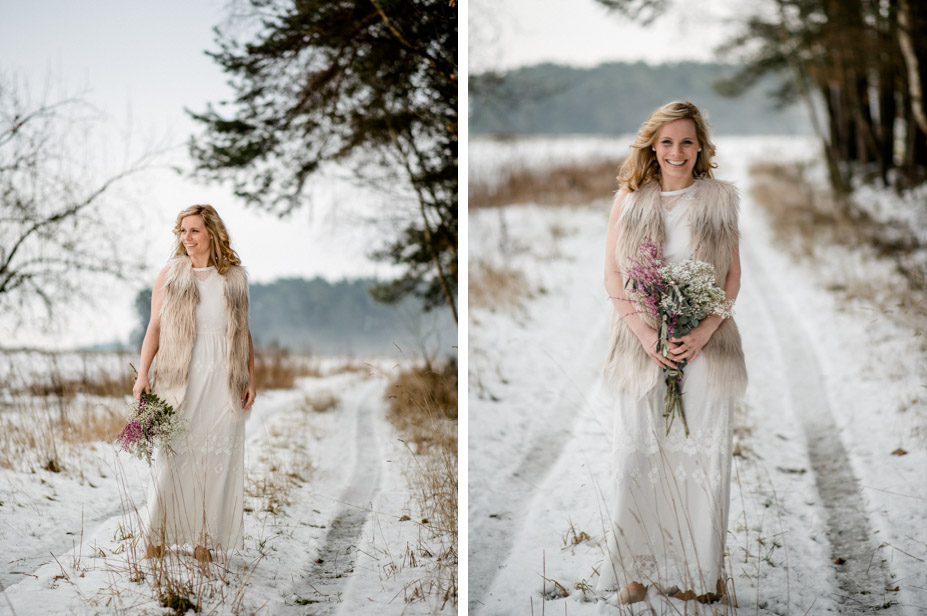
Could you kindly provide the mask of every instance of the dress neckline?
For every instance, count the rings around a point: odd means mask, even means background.
[[[660,195],[663,197],[667,197],[681,195],[685,194],[693,190],[696,185],[694,181],[692,184],[684,188],[672,191],[660,191]]]
[[[212,270],[216,269],[215,266],[210,265],[202,268],[192,267],[193,271],[205,271]]]

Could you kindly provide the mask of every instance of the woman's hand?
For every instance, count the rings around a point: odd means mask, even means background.
[[[242,410],[244,411],[249,409],[253,404],[256,398],[256,393],[254,383],[252,379],[249,383],[247,388],[242,397]]]
[[[147,374],[139,374],[138,378],[137,378],[133,387],[133,396],[137,402],[140,402],[142,393],[150,393],[151,391],[149,380]]]
[[[712,336],[718,325],[711,321],[710,318],[702,321],[699,325],[684,336],[678,338],[674,337],[670,339],[671,345],[669,353],[671,358],[678,362],[684,361],[691,363],[701,352]]]
[[[677,368],[673,357],[664,357],[657,349],[658,334],[652,327],[646,327],[643,333],[638,335],[640,341],[644,349],[651,358],[662,368]]]

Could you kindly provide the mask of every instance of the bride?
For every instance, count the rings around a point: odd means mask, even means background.
[[[231,247],[226,229],[213,206],[195,205],[181,211],[173,231],[177,240],[174,255],[158,276],[152,292],[151,316],[141,350],[140,371],[132,393],[137,400],[152,389],[189,421],[186,431],[172,443],[173,454],[160,451],[152,468],[144,536],[147,541],[146,558],[163,556],[165,546],[190,544],[197,560],[212,561],[210,549],[239,548],[242,542],[244,422],[255,399],[253,348],[248,322],[248,281],[236,252]],[[157,353],[151,383],[147,375]]]
[[[665,261],[674,262],[697,256],[715,266],[718,284],[732,301],[740,290],[738,196],[732,184],[712,179],[714,146],[709,139],[707,125],[698,109],[689,102],[673,102],[655,110],[641,127],[618,177],[622,187],[612,207],[606,241],[605,285],[613,304],[610,353],[604,370],[605,383],[617,392],[611,483],[614,493],[607,514],[607,558],[600,570],[599,590],[620,589],[619,600],[625,604],[643,600],[649,587],[683,600],[715,601],[725,594],[722,567],[728,516],[732,440],[731,419],[734,402],[745,390],[747,378],[738,330],[733,320],[709,316],[686,336],[673,339],[667,358],[657,351],[656,325],[625,297],[624,268],[646,238],[661,244]],[[687,362],[681,395],[691,435],[687,437],[678,421],[666,435],[663,370],[683,361]]]

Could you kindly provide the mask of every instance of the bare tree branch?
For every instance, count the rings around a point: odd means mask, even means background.
[[[34,105],[25,102],[0,75],[0,311],[24,319],[36,306],[43,306],[47,317],[52,317],[56,308],[75,299],[91,299],[85,288],[87,275],[124,278],[141,268],[141,262],[132,256],[107,227],[106,205],[114,188],[131,176],[154,167],[154,161],[164,151],[147,151],[119,170],[97,179],[101,173],[83,150],[92,132],[75,135],[74,129],[98,130],[99,123],[73,113],[88,104],[79,98],[64,97],[53,102]]]

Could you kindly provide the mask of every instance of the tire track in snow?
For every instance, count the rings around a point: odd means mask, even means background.
[[[383,381],[375,380],[354,390],[343,406],[351,411],[349,434],[353,435],[355,458],[350,482],[339,497],[342,506],[331,521],[323,542],[312,556],[313,560],[310,566],[301,567],[302,573],[292,590],[301,597],[299,601],[305,605],[299,613],[316,615],[337,613],[344,587],[354,569],[360,536],[371,513],[370,504],[379,488],[381,468],[384,457],[375,429],[377,419],[375,415],[381,408]]]
[[[553,413],[549,416],[562,418],[562,424],[547,424],[545,430],[534,435],[534,439],[515,471],[506,479],[498,493],[504,493],[510,516],[468,520],[468,596],[470,613],[478,613],[500,570],[505,564],[513,548],[520,524],[534,498],[536,491],[562,454],[564,448],[571,439],[567,437],[580,413],[571,408],[571,412]],[[605,356],[597,351],[608,331],[608,322],[604,319],[593,327],[583,345],[579,361],[565,374],[553,402],[567,409],[576,392],[584,395],[591,390],[599,375]]]
[[[811,338],[794,308],[781,298],[787,297],[767,273],[758,258],[749,249],[749,245],[742,244],[742,256],[752,274],[751,280],[760,291],[769,307],[769,315],[783,353],[789,385],[788,401],[803,430],[817,490],[823,506],[832,558],[845,560],[844,564],[833,566],[841,593],[836,593],[837,599],[849,613],[883,612],[885,589],[891,578],[887,564],[871,541],[872,531],[858,480],[853,473],[848,454],[833,418],[818,358],[807,341]]]

